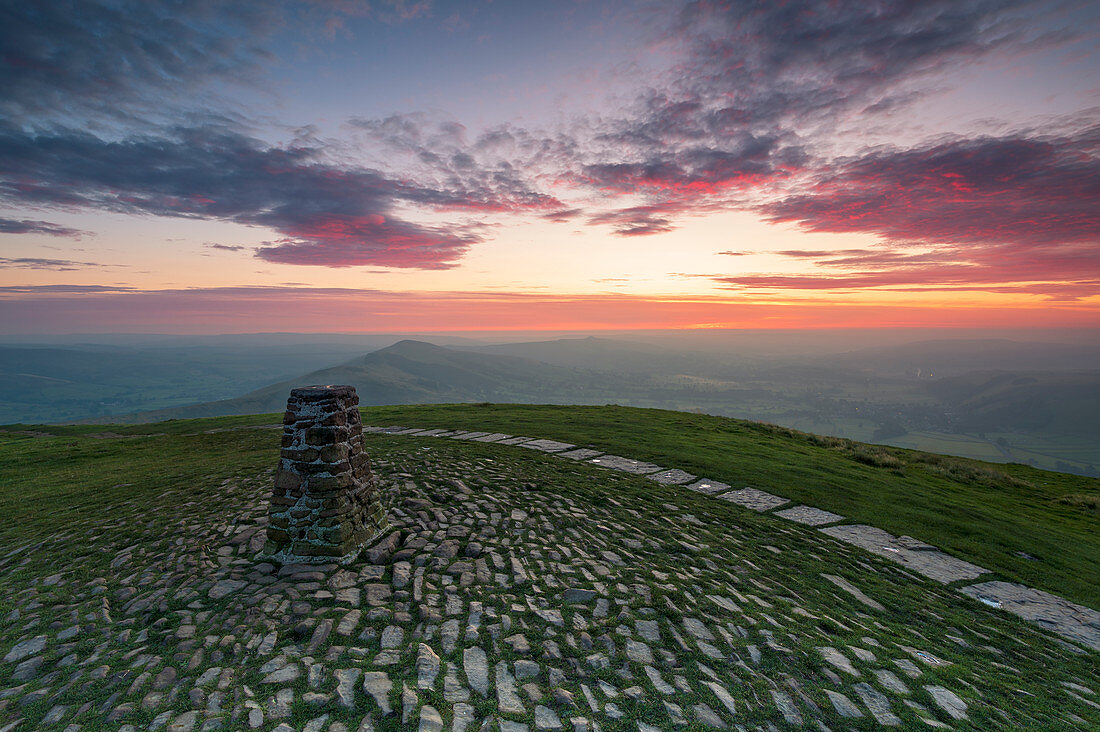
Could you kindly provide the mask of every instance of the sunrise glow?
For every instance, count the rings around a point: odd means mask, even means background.
[[[70,8],[29,3],[9,11],[0,68],[0,314],[4,333],[147,332],[218,333],[328,329],[348,332],[853,327],[1092,327],[1100,324],[1100,152],[1098,17],[1095,6],[1039,2],[796,3],[592,3],[324,2],[228,3],[220,11],[147,3],[128,9],[97,1]]]

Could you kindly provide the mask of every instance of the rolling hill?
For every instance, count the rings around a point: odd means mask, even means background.
[[[1008,424],[1015,430],[1088,435],[1100,438],[1100,380],[1095,372],[1036,372],[976,371],[936,380],[927,384],[927,390],[944,403],[952,406],[961,431],[984,432],[999,432]]]
[[[987,459],[1022,462],[1049,469],[1095,475],[1100,461],[1100,371],[1069,369],[1089,362],[1092,346],[1067,344],[1036,345],[1004,340],[932,341],[839,354],[773,357],[677,349],[644,342],[590,337],[483,345],[460,342],[445,346],[408,339],[350,359],[339,351],[355,343],[309,344],[273,343],[258,351],[253,344],[236,353],[220,342],[135,354],[122,350],[112,355],[36,349],[36,364],[25,365],[0,353],[0,368],[6,363],[5,421],[51,421],[138,422],[279,411],[290,388],[307,383],[350,383],[358,388],[363,405],[492,402],[599,405],[612,403],[755,419],[817,433]],[[1048,362],[1051,370],[1015,370]],[[321,362],[324,368],[285,370]]]
[[[823,361],[884,375],[901,375],[926,379],[955,376],[970,372],[991,370],[1059,372],[1072,371],[1096,371],[1100,362],[1100,346],[1093,343],[1048,343],[1026,342],[1007,339],[935,339],[885,347],[868,348],[822,357]]]
[[[264,387],[235,398],[143,413],[127,417],[124,421],[151,421],[273,412],[283,410],[290,388],[304,384],[349,384],[356,387],[362,405],[378,405],[499,401],[560,403],[573,402],[586,403],[606,397],[620,382],[613,375],[584,371],[523,358],[455,350],[415,340],[403,340],[393,345],[337,365]]]

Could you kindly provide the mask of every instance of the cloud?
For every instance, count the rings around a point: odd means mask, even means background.
[[[45,221],[24,219],[19,220],[0,218],[0,234],[36,234],[79,239],[84,236],[95,236],[91,232],[65,227]]]
[[[278,61],[277,33],[292,30],[298,53],[325,34],[330,38],[352,17],[394,23],[430,16],[432,3],[425,0],[308,0],[235,0],[226,3],[215,0],[41,0],[33,2],[6,2],[0,27],[0,116],[14,122],[101,119],[114,120],[163,119],[196,112],[196,101],[211,101],[215,81],[264,88],[266,68]],[[223,106],[232,102],[223,97],[218,101]]]
[[[818,171],[798,193],[759,207],[772,222],[795,223],[806,231],[877,234],[885,243],[882,248],[829,251],[800,250],[779,252],[788,257],[814,261],[818,267],[846,271],[826,279],[839,287],[870,287],[911,284],[917,285],[1081,281],[1085,291],[1100,275],[1100,151],[1100,126],[1053,135],[1021,133],[1009,136],[946,140],[914,149],[878,149]],[[815,289],[827,283],[805,278],[772,278],[766,286],[763,280],[750,280],[761,286]],[[732,284],[745,285],[751,281],[738,277]]]
[[[1039,34],[1026,31],[1026,18],[1042,5],[1028,0],[927,0],[923,2],[822,2],[811,0],[765,3],[736,0],[719,2],[701,1],[684,3],[661,39],[680,54],[661,82],[639,95],[624,113],[588,122],[574,130],[572,181],[607,194],[641,196],[647,205],[676,203],[681,215],[717,206],[744,207],[744,197],[766,195],[811,167],[822,123],[846,112],[887,111],[913,98],[912,82],[946,66],[974,59],[995,49],[1035,42]],[[825,126],[831,136],[836,125]]]
[[[896,94],[899,84],[950,64],[974,58],[1006,45],[1034,41],[1037,33],[1025,32],[1028,16],[1044,8],[1034,0],[923,0],[919,2],[884,2],[795,0],[779,3],[698,0],[684,5],[668,36],[685,47],[685,60],[676,67],[677,80],[668,91],[653,93],[647,103],[650,112],[642,131],[664,139],[692,139],[765,126],[770,128],[845,109],[860,108]]]
[[[660,206],[637,206],[596,214],[589,217],[588,224],[603,225],[611,224],[614,228],[614,233],[620,236],[641,236],[668,232],[675,228],[670,218],[663,215],[667,208]]]
[[[122,213],[221,220],[272,228],[285,237],[257,252],[266,261],[333,266],[360,264],[436,269],[450,267],[480,235],[469,225],[427,227],[395,217],[392,211],[398,202],[443,209],[491,207],[494,202],[466,191],[438,190],[387,177],[379,171],[342,165],[328,159],[324,147],[273,147],[239,133],[234,127],[209,125],[201,128],[175,128],[154,136],[138,136],[112,141],[72,129],[32,135],[11,127],[0,127],[0,199],[6,205],[85,208]]]
[[[480,239],[475,233],[462,233],[461,228],[426,227],[376,215],[343,218],[326,215],[323,220],[304,223],[297,231],[297,238],[283,240],[260,248],[256,255],[262,259],[276,263],[338,267],[381,264],[393,267],[429,269],[444,269],[453,266],[453,260],[464,252],[469,245]]]
[[[798,275],[754,274],[735,276],[703,275],[720,284],[736,290],[772,290],[829,291],[863,290],[870,288],[899,292],[979,292],[1041,296],[1049,300],[1072,301],[1093,297],[1100,293],[1100,279],[1076,279],[1072,281],[1049,281],[1045,273],[1037,273],[1020,282],[1020,271],[1007,268],[995,269],[971,264],[942,263],[923,267],[826,275]]]
[[[108,266],[92,262],[82,262],[67,260],[40,258],[12,258],[0,257],[0,269],[29,269],[59,271],[69,271]]]
[[[275,287],[236,287],[141,291],[104,287],[61,286],[48,288],[0,287],[0,331],[38,333],[105,332],[253,332],[269,330],[274,321],[284,330],[302,332],[439,332],[491,328],[503,331],[717,327],[732,328],[795,328],[896,326],[1037,327],[1096,327],[1100,322],[1100,309],[1077,303],[1046,303],[1039,307],[976,308],[968,306],[895,307],[887,304],[847,303],[825,300],[806,303],[755,302],[745,297],[651,297],[623,294],[476,292],[398,292],[364,289]]]
[[[731,189],[746,189],[785,177],[801,166],[806,155],[794,147],[781,148],[778,137],[761,135],[741,134],[734,140],[721,140],[722,149],[703,147],[646,151],[648,158],[640,162],[623,162],[590,164],[583,167],[579,176],[585,183],[601,190],[623,193],[687,194],[694,196],[721,193]]]
[[[796,222],[810,230],[840,230],[825,211],[843,202],[844,186],[829,176],[861,177],[856,161],[824,161],[815,134],[843,113],[874,114],[913,98],[913,80],[1000,49],[1038,41],[1027,21],[1043,6],[1030,0],[929,0],[914,2],[686,2],[665,25],[662,39],[679,54],[666,74],[618,112],[575,119],[550,132],[507,123],[474,133],[453,119],[422,113],[349,121],[348,128],[363,146],[358,151],[323,142],[314,128],[302,128],[287,145],[260,142],[226,119],[168,127],[145,123],[142,134],[74,123],[73,118],[148,112],[163,98],[194,99],[211,81],[254,81],[273,57],[268,48],[273,33],[298,19],[329,23],[334,33],[344,18],[398,21],[431,16],[430,2],[319,0],[293,6],[256,0],[237,3],[91,0],[84,3],[20,3],[0,33],[0,82],[5,88],[0,110],[0,204],[220,220],[270,228],[278,235],[255,252],[268,262],[338,267],[367,265],[437,269],[454,267],[468,249],[488,236],[475,222],[419,224],[405,207],[486,219],[499,214],[611,227],[618,236],[654,235],[674,230],[680,217],[722,209],[754,209],[762,197],[792,192],[763,210],[773,221]],[[903,164],[901,151],[876,151],[866,166]],[[386,161],[385,170],[348,163],[348,152]],[[869,219],[860,230],[897,238]]]
[[[774,222],[794,222],[811,231],[876,233],[889,240],[952,243],[1012,243],[1027,247],[1100,242],[1100,209],[1096,205],[1100,192],[1100,126],[1058,136],[1017,134],[1013,136],[950,140],[910,150],[879,149],[820,171],[804,191],[760,208]]]
[[[325,27],[331,29],[344,29],[344,17],[368,18],[388,23],[397,23],[431,16],[434,3],[429,0],[308,0],[309,4],[313,5],[330,14]]]
[[[102,294],[108,293],[117,294],[135,291],[135,288],[127,286],[82,285],[54,284],[52,285],[14,285],[0,286],[0,294],[9,295],[69,295]]]
[[[82,0],[76,3],[47,0],[40,2],[5,2],[4,21],[0,26],[0,89],[0,114],[12,121],[40,115],[54,116],[88,113],[116,116],[124,110],[160,108],[182,91],[194,91],[200,83],[216,78],[243,81],[254,77],[262,64],[272,56],[260,45],[282,20],[279,4],[258,0],[236,0],[232,3],[217,3],[207,0],[180,3],[163,0]]]
[[[579,208],[570,208],[568,209],[562,209],[551,211],[541,215],[540,218],[556,223],[566,223],[575,219],[583,214],[583,209]]]
[[[353,118],[349,123],[350,127],[370,142],[404,158],[400,165],[404,175],[439,193],[435,200],[423,201],[443,210],[467,211],[476,213],[559,214],[567,208],[558,198],[540,190],[538,178],[544,176],[554,177],[553,170],[573,166],[576,153],[573,140],[564,136],[552,138],[509,125],[495,126],[469,141],[466,128],[454,120],[443,116],[415,113],[376,119]]]
[[[224,251],[229,251],[233,252],[245,250],[247,247],[240,245],[229,245],[207,242],[202,245],[207,248]]]

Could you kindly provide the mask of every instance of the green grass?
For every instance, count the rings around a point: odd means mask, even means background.
[[[752,485],[895,533],[915,536],[1013,580],[1055,593],[1095,608],[1100,608],[1100,523],[1095,512],[1078,500],[1062,503],[1064,496],[1100,496],[1100,480],[1011,464],[1005,465],[876,446],[867,451],[854,447],[861,444],[833,438],[822,438],[764,424],[698,414],[622,407],[567,407],[531,405],[428,405],[364,408],[365,423],[490,430],[562,440],[681,469],[740,487]],[[1038,559],[1021,558],[1018,551]]]
[[[816,532],[681,489],[510,446],[369,434],[366,447],[382,473],[399,477],[402,490],[447,507],[446,479],[461,475],[483,513],[528,509],[536,521],[508,527],[496,549],[512,548],[533,575],[528,585],[471,587],[468,596],[496,609],[497,616],[483,618],[483,629],[507,612],[536,650],[547,636],[523,609],[527,587],[544,584],[559,547],[633,537],[644,545],[613,578],[625,587],[609,616],[598,623],[588,608],[563,608],[564,629],[573,628],[573,612],[587,618],[594,639],[646,606],[677,626],[683,617],[714,614],[706,595],[736,588],[769,601],[766,609],[744,601],[751,636],[734,639],[741,657],[755,643],[763,659],[743,674],[686,648],[678,657],[693,692],[676,698],[687,711],[694,702],[717,703],[702,687],[701,662],[737,680],[730,690],[750,722],[777,716],[768,696],[774,680],[796,677],[832,728],[872,729],[872,720],[837,718],[824,694],[817,646],[864,646],[867,637],[917,647],[952,665],[925,669],[912,698],[928,704],[919,684],[942,684],[967,697],[972,729],[1063,729],[1070,702],[1058,681],[1070,680],[1097,687],[1096,654],[1076,655],[1022,620],[981,606],[932,581],[910,576],[894,563],[818,536]],[[139,642],[185,675],[190,652],[172,637],[183,613],[209,576],[231,528],[249,523],[263,512],[278,451],[277,431],[247,428],[277,422],[270,414],[113,428],[100,426],[26,428],[48,436],[0,434],[0,559],[0,618],[0,632],[12,641],[31,632],[11,611],[32,597],[39,603],[40,626],[71,623],[70,613],[99,606],[87,585],[101,581],[117,622],[131,623],[117,592],[152,572],[170,591],[163,609],[155,603],[132,631],[152,627],[150,641],[113,642],[100,661],[122,674]],[[874,492],[911,490],[893,513],[905,518],[941,495],[979,505],[997,492],[1026,504],[1030,495],[1084,496],[1085,507],[1031,498],[1035,534],[1069,535],[1067,526],[1095,527],[1096,481],[796,434],[781,428],[697,415],[636,409],[467,405],[365,409],[367,423],[494,428],[531,436],[555,437],[690,469],[735,484],[809,491],[826,486],[853,506],[874,505]],[[316,708],[300,700],[308,686],[303,676],[295,685],[298,700],[288,721],[297,728],[324,712],[355,730],[358,716],[334,704]],[[617,700],[627,716],[604,729],[637,730],[636,719],[665,719],[658,699],[651,694],[636,703]],[[236,600],[226,599],[201,608],[242,643],[269,628],[221,615]],[[75,707],[127,688],[129,679],[110,687],[111,677],[65,691],[59,702]],[[279,618],[282,642],[293,642],[291,629],[305,617],[338,617],[344,610],[318,600]],[[823,570],[849,579],[886,608],[874,614],[819,576]],[[1080,528],[1078,541],[1093,541],[1091,558],[1078,550],[1075,565],[1085,583],[1095,572],[1095,540]],[[244,658],[233,681],[260,690],[258,670]],[[54,701],[43,700],[21,710],[33,729]],[[94,653],[102,638],[93,630],[77,639],[81,659]],[[389,670],[394,684],[415,683],[415,668],[409,664]],[[565,656],[583,665],[589,652],[557,639]],[[894,703],[906,729],[922,728],[913,711]],[[138,708],[125,721],[148,727],[155,711]],[[592,673],[620,688],[626,684],[613,668]],[[419,696],[450,717],[437,689]],[[853,663],[867,680],[881,664],[857,659]],[[49,587],[41,578],[65,568],[66,583]],[[495,699],[471,700],[483,716],[495,711]],[[591,583],[580,570],[558,579],[587,587]],[[94,718],[80,718],[90,730],[119,728]],[[379,731],[404,729],[397,716],[377,724]],[[761,628],[792,652],[769,650]],[[1074,703],[1087,724],[1096,724],[1096,711]],[[113,569],[110,564],[132,547],[133,560]],[[519,658],[504,646],[491,660]],[[367,620],[379,633],[390,619]],[[646,585],[652,598],[637,597],[636,585]],[[182,695],[173,708],[182,712],[190,703]],[[11,549],[44,540],[35,551]],[[634,664],[634,677],[645,686],[643,671]],[[874,649],[884,659],[897,651]],[[458,662],[459,650],[442,659]]]
[[[1100,480],[1038,470],[1017,464],[1002,465],[815,436],[769,425],[690,413],[620,407],[463,404],[373,407],[362,410],[367,424],[478,429],[557,439],[685,470],[738,487],[754,486],[900,534],[913,535],[1003,576],[1100,609],[1100,519],[1095,509]],[[0,432],[0,486],[20,485],[20,492],[0,491],[0,508],[9,519],[0,530],[0,546],[42,530],[75,513],[91,499],[140,496],[169,480],[205,481],[272,466],[278,446],[269,433],[246,429],[208,434],[206,430],[276,423],[276,415],[171,421],[139,426],[88,426],[8,427],[50,433],[53,437],[26,437]],[[78,439],[107,431],[137,436],[133,439]],[[195,454],[205,455],[204,463],[194,464]]]
[[[169,425],[145,425],[117,430],[136,437],[128,439],[93,437],[104,432],[104,427],[40,427],[35,430],[51,433],[51,437],[29,436],[0,432],[0,514],[7,518],[0,527],[0,552],[18,543],[43,539],[73,520],[87,519],[89,512],[106,513],[114,503],[133,502],[155,504],[166,486],[191,485],[197,490],[216,485],[231,476],[255,473],[274,465],[280,448],[271,431],[245,430],[207,434],[200,430],[229,426],[249,418],[230,418]],[[119,523],[113,528],[122,537],[131,532],[138,537],[142,527]],[[172,434],[148,434],[158,431]]]
[[[910,432],[901,437],[891,438],[890,442],[898,447],[946,454],[963,455],[974,458],[994,462],[1005,462],[1002,454],[992,442],[968,435],[933,432]]]

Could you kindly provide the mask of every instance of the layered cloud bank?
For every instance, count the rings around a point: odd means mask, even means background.
[[[912,327],[1011,328],[1097,327],[1096,310],[1069,303],[1043,307],[963,306],[863,303],[843,300],[799,302],[734,300],[720,297],[664,297],[466,292],[399,292],[327,288],[271,287],[201,288],[177,290],[141,290],[103,286],[13,286],[0,289],[0,314],[12,333],[75,333],[100,331],[104,323],[116,324],[113,332],[156,333],[312,332],[320,329],[332,332],[563,331],[708,328],[769,329]]]

